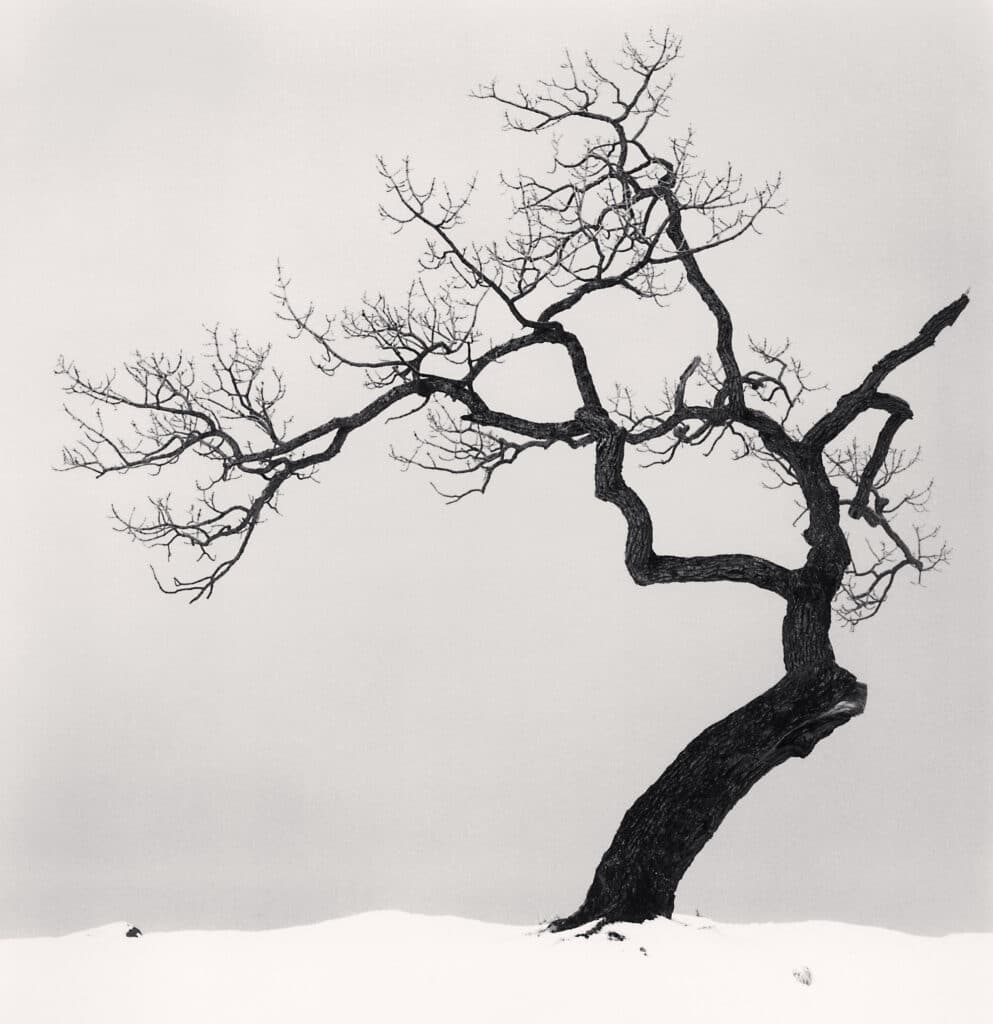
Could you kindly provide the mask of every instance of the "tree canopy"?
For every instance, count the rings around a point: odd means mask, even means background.
[[[882,355],[821,417],[803,427],[799,408],[813,387],[803,365],[787,344],[737,339],[730,311],[702,268],[706,253],[755,232],[759,219],[782,208],[778,177],[750,187],[730,164],[715,172],[698,166],[691,133],[666,137],[672,73],[681,43],[669,32],[640,44],[626,40],[616,65],[567,55],[555,75],[531,87],[505,91],[494,82],[475,89],[475,98],[502,111],[506,129],[547,139],[550,159],[546,170],[500,178],[510,200],[506,234],[496,241],[473,240],[468,226],[475,181],[461,192],[415,172],[408,160],[377,164],[387,196],[379,213],[398,231],[419,231],[425,246],[409,290],[395,301],[377,294],[333,317],[298,302],[281,266],[274,291],[278,314],[292,336],[312,345],[314,368],[323,375],[360,375],[371,399],[295,430],[286,383],[270,349],[211,328],[204,357],[138,352],[119,372],[93,377],[68,360],[57,367],[70,397],[79,439],[64,450],[64,466],[102,476],[195,463],[197,480],[189,505],[167,493],[151,497],[149,512],[114,512],[119,530],[150,546],[191,553],[196,568],[158,583],[195,601],[209,595],[239,561],[288,482],[310,478],[340,453],[352,434],[376,420],[409,416],[414,424],[410,446],[390,450],[397,461],[449,478],[436,489],[450,502],[487,490],[495,474],[527,452],[562,447],[595,451],[595,495],[617,507],[626,521],[625,565],[636,583],[731,581],[749,583],[787,598],[806,569],[826,572],[836,615],[851,626],[875,615],[900,574],[930,572],[949,555],[935,530],[901,519],[924,511],[930,487],[898,488],[918,454],[894,447],[895,435],[912,413],[906,401],[881,389],[892,371],[936,342],[969,302],[964,294],[934,314],[914,338]],[[810,548],[806,566],[794,570],[747,553],[680,556],[655,552],[653,514],[622,473],[625,453],[633,448],[649,466],[663,467],[691,448],[708,455],[718,448],[766,467],[769,487],[796,491],[799,525]],[[683,288],[693,291],[713,319],[713,351],[700,353],[670,381],[659,382],[659,401],[643,407],[628,386],[594,380],[576,309],[607,289],[659,306]],[[480,392],[489,369],[534,346],[554,346],[567,355],[578,408],[569,419],[537,420],[491,405]],[[849,428],[870,410],[884,413],[884,424],[870,444],[851,438]],[[839,524],[839,507],[868,531],[855,557]],[[611,344],[624,344],[622,324]]]

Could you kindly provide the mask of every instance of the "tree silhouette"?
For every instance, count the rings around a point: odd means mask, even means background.
[[[64,451],[65,467],[105,474],[163,470],[183,461],[201,467],[190,506],[178,508],[169,495],[151,498],[150,514],[114,512],[119,530],[150,546],[191,552],[201,569],[157,583],[167,592],[207,598],[244,555],[258,527],[289,481],[308,479],[338,456],[354,433],[377,419],[418,417],[410,448],[390,451],[397,461],[450,478],[438,491],[451,503],[487,490],[495,474],[529,451],[559,447],[591,452],[595,496],[617,508],[626,524],[624,563],[635,584],[738,582],[773,592],[785,603],[782,637],[785,676],[772,688],[699,734],[627,812],[578,911],[550,923],[555,930],[671,915],[678,881],[735,803],[769,770],[791,757],[804,757],[828,734],[865,709],[866,687],[836,662],[830,639],[832,612],[849,627],[876,615],[898,576],[930,572],[948,558],[934,530],[901,524],[900,513],[924,511],[930,487],[893,492],[917,455],[893,447],[895,435],[912,413],[907,401],[882,389],[892,371],[933,345],[969,303],[964,294],[931,316],[913,339],[885,354],[821,416],[804,428],[796,420],[810,387],[806,371],[788,348],[752,341],[737,347],[731,314],[701,266],[707,252],[747,235],[766,212],[780,209],[778,180],[748,188],[732,166],[714,174],[697,166],[691,134],[668,140],[659,130],[665,121],[678,40],[668,33],[637,45],[626,39],[618,63],[607,70],[591,57],[565,59],[554,78],[506,94],[493,83],[475,91],[477,99],[500,106],[509,130],[551,138],[550,170],[501,179],[513,201],[507,231],[498,243],[466,242],[461,238],[473,186],[457,195],[435,180],[418,182],[408,162],[378,164],[388,198],[380,214],[398,230],[418,229],[427,239],[415,281],[399,303],[377,295],[333,319],[296,304],[281,266],[274,295],[290,335],[313,345],[313,365],[326,376],[356,375],[374,397],[296,433],[281,416],[287,389],[266,348],[211,330],[206,359],[139,353],[117,373],[93,379],[67,361],[57,367],[73,403],[78,440]],[[690,448],[709,454],[719,447],[764,466],[770,487],[794,489],[807,553],[803,564],[792,568],[746,552],[679,557],[655,551],[653,513],[624,476],[625,456],[633,448],[652,466],[664,466]],[[590,369],[575,311],[595,293],[611,290],[660,306],[681,288],[694,292],[713,319],[714,353],[693,358],[653,406],[641,408],[625,387],[605,399]],[[494,406],[479,390],[490,369],[538,346],[552,346],[566,355],[578,406],[570,418],[535,420]],[[868,446],[850,438],[852,425],[869,411],[884,414],[883,426]],[[854,561],[841,510],[869,534],[867,563]]]

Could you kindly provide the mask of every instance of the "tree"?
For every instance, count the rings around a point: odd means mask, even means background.
[[[895,435],[913,413],[907,402],[883,388],[893,370],[932,346],[969,303],[964,294],[935,313],[912,339],[884,354],[830,408],[803,428],[796,421],[811,387],[808,374],[786,345],[737,341],[730,312],[703,268],[707,252],[749,235],[767,212],[780,210],[779,180],[748,188],[731,166],[714,175],[697,165],[691,135],[667,140],[662,133],[679,42],[669,33],[638,46],[626,40],[616,69],[567,56],[555,78],[506,94],[493,83],[476,90],[477,99],[500,106],[511,131],[552,138],[550,171],[502,179],[513,203],[508,229],[499,243],[467,243],[461,236],[474,186],[457,195],[434,180],[420,183],[408,162],[378,164],[388,197],[381,213],[398,231],[416,229],[427,237],[418,273],[401,301],[374,296],[333,319],[296,304],[281,266],[275,290],[278,312],[291,337],[311,344],[315,369],[336,380],[361,380],[374,397],[298,431],[282,415],[288,387],[266,348],[210,330],[206,359],[139,353],[117,374],[91,378],[69,361],[57,368],[74,403],[78,440],[64,451],[65,467],[104,475],[196,467],[191,504],[180,508],[169,495],[152,497],[150,514],[114,513],[120,531],[152,547],[189,552],[205,569],[158,582],[162,590],[204,599],[237,564],[289,480],[309,479],[338,456],[354,433],[378,420],[419,417],[411,447],[390,452],[398,462],[451,477],[439,491],[451,503],[487,490],[495,474],[529,451],[567,448],[592,461],[594,496],[618,509],[625,527],[624,565],[635,584],[734,582],[764,589],[784,601],[782,680],[697,736],[627,812],[579,909],[549,926],[558,929],[671,915],[680,878],[738,800],[773,767],[792,757],[805,757],[821,739],[865,709],[866,686],[836,662],[830,638],[832,614],[851,627],[877,614],[898,577],[929,572],[947,561],[947,550],[932,530],[902,524],[901,513],[924,511],[929,487],[892,492],[917,456],[894,447]],[[661,468],[692,449],[756,461],[768,474],[768,487],[793,489],[808,555],[792,569],[751,553],[674,556],[656,552],[652,511],[624,474],[631,448]],[[607,399],[590,368],[579,313],[597,293],[610,292],[660,306],[682,289],[699,299],[714,324],[714,354],[696,356],[647,408],[623,386]],[[502,408],[486,395],[491,369],[541,345],[562,353],[579,407],[567,418],[541,421]],[[869,413],[883,422],[869,445],[852,437],[853,427]],[[866,531],[868,562],[855,562],[846,528]]]

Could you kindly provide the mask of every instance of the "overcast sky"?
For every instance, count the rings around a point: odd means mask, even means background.
[[[125,917],[147,929],[277,926],[386,907],[528,923],[576,907],[625,809],[695,734],[780,678],[779,600],[735,585],[637,588],[623,571],[620,517],[593,499],[590,451],[525,458],[484,497],[445,508],[419,473],[401,474],[385,453],[407,427],[361,439],[313,484],[299,485],[213,600],[190,607],[155,590],[147,553],[112,531],[106,510],[135,492],[112,481],[51,472],[71,431],[52,370],[60,352],[96,373],[138,348],[196,351],[214,321],[287,349],[269,297],[277,257],[290,269],[296,294],[334,312],[369,290],[398,294],[413,274],[416,238],[395,239],[377,218],[376,154],[402,156],[457,185],[480,171],[478,215],[485,238],[505,209],[496,175],[537,157],[500,128],[496,109],[467,98],[478,81],[529,82],[553,70],[565,46],[611,60],[623,38],[670,26],[685,39],[671,109],[674,134],[692,122],[705,161],[736,164],[753,183],[782,171],[787,209],[705,265],[745,335],[791,340],[817,378],[840,391],[967,287],[973,300],[957,325],[891,381],[916,409],[900,440],[924,448],[925,472],[937,481],[931,514],[955,551],[951,565],[922,588],[902,585],[877,620],[835,638],[839,660],[869,685],[868,710],[802,760],[778,768],[739,805],[687,875],[676,908],[727,920],[839,919],[930,933],[993,928],[990,453],[991,15],[988,3],[613,2],[482,5],[172,2],[15,4],[0,46],[5,118],[3,204],[6,496],[1,508],[0,935],[54,934]],[[804,554],[788,502],[761,489],[747,470],[717,458],[644,476],[659,523],[658,549],[691,553],[744,549],[797,564]],[[708,344],[707,323],[685,295],[660,314],[606,301],[572,317],[607,387],[618,376],[650,395]],[[536,362],[503,382],[506,405],[561,411],[560,366]],[[301,417],[334,413],[320,377],[292,395]]]

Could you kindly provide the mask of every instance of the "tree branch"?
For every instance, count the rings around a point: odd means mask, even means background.
[[[744,408],[744,399],[740,371],[733,349],[733,324],[727,308],[703,273],[682,229],[682,211],[671,189],[663,187],[661,191],[669,213],[666,233],[674,245],[689,282],[713,316],[717,327],[716,350],[725,375],[724,387],[718,396],[717,405],[726,397],[733,414],[738,415]]]
[[[818,449],[822,449],[836,438],[861,414],[872,407],[872,402],[881,384],[890,373],[905,362],[934,345],[940,332],[954,324],[969,302],[967,292],[935,314],[928,320],[914,339],[902,347],[892,350],[875,364],[857,388],[840,397],[834,408],[819,419],[804,435],[805,442]]]
[[[869,403],[869,407],[886,410],[889,414],[877,437],[873,452],[867,461],[861,474],[856,492],[849,508],[849,516],[854,519],[862,518],[867,512],[869,495],[878,472],[882,466],[889,451],[897,431],[902,424],[914,415],[908,403],[894,396],[877,394]]]
[[[576,419],[588,425],[596,440],[595,497],[617,507],[627,522],[627,537],[625,547],[625,564],[633,580],[640,585],[679,582],[744,582],[787,597],[791,573],[780,565],[762,558],[746,554],[730,554],[707,556],[676,556],[656,554],[653,548],[654,527],[650,513],[643,500],[624,480],[622,471],[625,446],[624,432],[596,414],[581,410]]]

